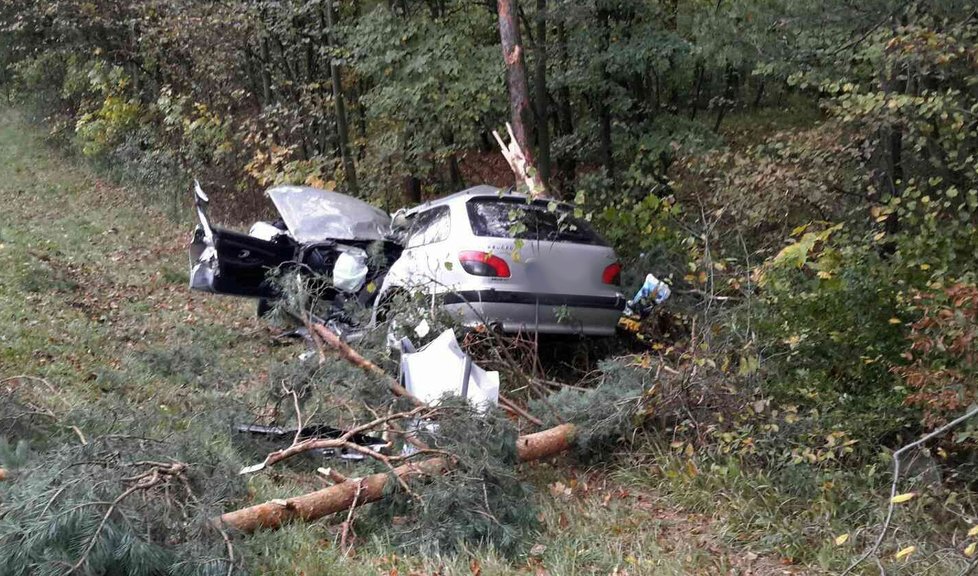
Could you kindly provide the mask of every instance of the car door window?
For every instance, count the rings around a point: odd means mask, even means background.
[[[413,248],[442,241],[448,238],[451,227],[449,207],[445,206],[440,206],[419,214],[415,217],[411,227],[406,248]]]

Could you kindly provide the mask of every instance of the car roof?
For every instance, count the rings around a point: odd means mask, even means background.
[[[528,195],[514,192],[512,188],[505,189],[483,184],[471,187],[444,197],[429,201],[414,207],[403,210],[404,216],[412,216],[436,207],[450,205],[458,203],[464,203],[472,198],[490,196],[507,199],[515,199],[529,201]],[[567,203],[554,200],[559,204],[565,204]]]
[[[429,201],[404,211],[405,215],[409,216],[440,206],[466,202],[470,197],[488,195],[506,197],[514,197],[525,198],[525,195],[517,194],[507,189],[503,189],[489,185],[482,184],[471,187],[444,197]]]

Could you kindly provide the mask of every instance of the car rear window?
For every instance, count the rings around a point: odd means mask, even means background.
[[[539,200],[530,202],[520,198],[509,198],[490,197],[486,198],[473,198],[465,204],[473,232],[476,236],[588,244],[605,246],[605,242],[583,219],[575,217],[572,209],[568,206]]]

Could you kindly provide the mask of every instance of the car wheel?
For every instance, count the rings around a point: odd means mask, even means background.
[[[263,318],[271,312],[273,305],[272,301],[266,298],[260,298],[257,303],[257,318]]]
[[[375,318],[377,323],[382,323],[391,319],[396,312],[392,310],[392,306],[399,301],[403,301],[408,292],[400,288],[392,288],[379,297],[375,306]]]

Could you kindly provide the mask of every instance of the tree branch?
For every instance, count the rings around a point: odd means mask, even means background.
[[[840,576],[845,576],[850,573],[863,562],[878,551],[888,531],[892,518],[895,506],[894,498],[897,494],[900,477],[900,457],[906,452],[919,446],[933,438],[944,433],[978,414],[978,408],[975,408],[915,441],[900,448],[893,453],[894,465],[890,496],[890,500],[885,518],[880,532],[874,544],[848,567]]]

